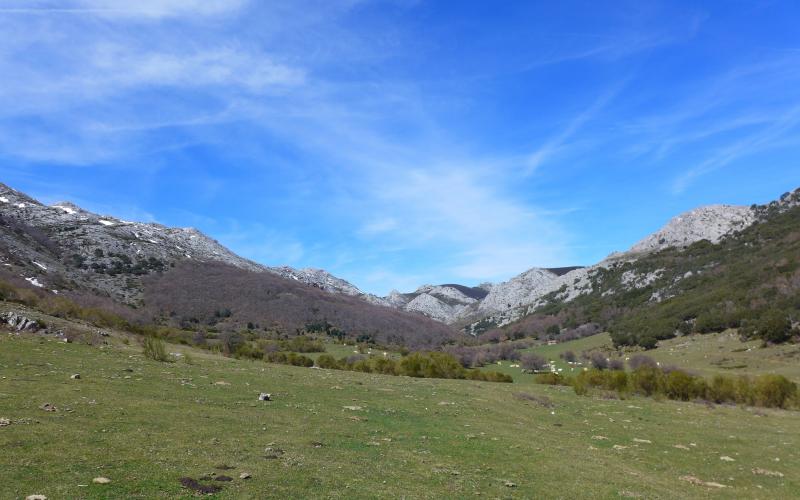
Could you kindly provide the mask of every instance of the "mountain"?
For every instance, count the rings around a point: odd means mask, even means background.
[[[611,332],[616,345],[638,345],[651,348],[657,341],[685,333],[705,333],[739,327],[740,335],[760,337],[766,341],[779,342],[791,336],[800,314],[800,188],[766,205],[746,207],[717,206],[693,211],[674,218],[661,231],[637,244],[628,252],[614,255],[595,266],[567,273],[561,280],[554,280],[549,292],[528,306],[494,316],[480,324],[478,334],[500,326],[495,332],[516,335],[543,335],[545,324],[555,321],[564,329],[571,331],[582,325],[594,325]]]
[[[472,321],[463,328],[466,332],[475,335],[494,327],[507,325],[531,313],[544,304],[550,295],[561,301],[568,302],[578,297],[592,292],[598,275],[608,270],[637,260],[648,254],[671,248],[684,248],[703,240],[716,243],[725,237],[747,228],[758,219],[756,206],[711,205],[686,212],[675,217],[659,230],[636,243],[628,251],[613,253],[601,262],[587,267],[561,268],[559,274],[553,270],[533,268],[505,282],[492,286],[492,291],[478,306]],[[634,288],[646,286],[656,277],[652,275],[629,277],[624,285]]]
[[[383,299],[384,303],[404,310],[417,312],[448,324],[463,325],[464,331],[473,335],[481,333],[492,327],[509,324],[542,305],[544,296],[560,290],[559,300],[569,301],[592,290],[591,278],[602,270],[624,262],[638,259],[641,255],[674,247],[682,248],[698,241],[705,240],[716,243],[726,236],[749,226],[757,219],[754,207],[726,205],[711,205],[688,211],[673,218],[661,229],[638,242],[625,252],[613,254],[597,264],[588,267],[532,268],[502,283],[480,285],[487,293],[480,297],[471,297],[462,293],[459,288],[445,285],[434,287],[427,285],[412,293],[394,292]]]
[[[402,309],[406,311],[419,313],[441,322],[451,324],[473,313],[474,307],[482,301],[490,292],[491,285],[482,285],[478,287],[471,287],[455,284],[444,284],[442,285],[425,285],[410,293],[401,293],[393,290],[388,297],[383,298],[384,303],[390,306]]]
[[[635,264],[670,248],[680,251],[704,240],[715,245],[763,220],[766,214],[789,209],[798,200],[793,192],[764,207],[752,206],[713,205],[692,210],[669,220],[663,228],[637,242],[628,251],[609,255],[605,260],[587,267],[532,268],[505,282],[472,287],[456,284],[425,285],[410,293],[394,291],[384,298],[364,293],[354,285],[323,270],[265,266],[239,256],[195,229],[126,221],[111,216],[94,214],[66,201],[47,206],[0,183],[0,259],[2,274],[55,294],[67,294],[93,303],[120,304],[138,308],[137,316],[150,315],[149,320],[188,327],[199,322],[214,323],[230,329],[256,324],[284,332],[300,331],[312,324],[344,330],[356,335],[373,335],[396,340],[405,334],[420,343],[430,331],[435,339],[452,338],[453,331],[442,324],[454,325],[473,335],[516,323],[548,305],[565,304],[605,289],[602,280],[622,269],[618,285],[623,292],[649,289],[666,275],[663,269],[644,270]],[[215,282],[215,288],[202,287],[203,306],[169,283],[178,283],[191,290],[193,280],[204,285]],[[238,309],[232,317],[219,318],[217,312]],[[236,282],[245,288],[231,289],[227,283]],[[655,294],[656,298],[667,296],[667,290]],[[310,293],[308,286],[321,293]]]
[[[756,220],[756,211],[750,207],[726,205],[712,205],[695,209],[680,215],[671,220],[660,230],[648,236],[634,245],[628,252],[632,253],[657,251],[665,248],[687,246],[697,241],[706,240],[716,244],[723,237],[737,231],[744,229]]]
[[[112,216],[95,214],[66,201],[47,206],[20,192],[0,183],[0,274],[9,280],[77,300],[81,303],[111,308],[136,321],[195,328],[202,324],[221,330],[234,330],[257,324],[275,333],[290,334],[320,324],[354,336],[370,336],[388,343],[433,344],[456,335],[449,327],[422,316],[382,306],[382,301],[365,294],[349,283],[322,270],[267,267],[237,255],[194,228],[171,228],[158,224],[125,221]]]

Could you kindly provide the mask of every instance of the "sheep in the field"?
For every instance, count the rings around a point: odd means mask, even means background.
[[[258,400],[261,401],[271,401],[271,394],[262,392],[262,393],[259,394]]]

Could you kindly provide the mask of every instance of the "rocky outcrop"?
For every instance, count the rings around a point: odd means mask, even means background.
[[[665,248],[687,246],[698,241],[707,240],[713,243],[719,242],[721,238],[734,232],[740,231],[753,223],[756,219],[756,212],[750,207],[726,205],[712,205],[698,208],[682,214],[672,219],[660,230],[648,236],[634,245],[629,252],[636,253],[657,251]]]
[[[237,255],[213,239],[193,228],[173,228],[154,223],[130,222],[111,216],[95,214],[69,202],[61,202],[47,206],[20,192],[0,183],[0,260],[7,271],[14,271],[34,286],[58,291],[55,275],[86,284],[124,302],[135,303],[139,298],[138,282],[142,276],[155,272],[160,272],[180,262],[220,263],[255,272],[265,271],[333,293],[362,297],[369,302],[387,305],[381,299],[367,295],[348,282],[319,269],[294,269],[290,267],[268,267]]]
[[[0,318],[8,327],[17,332],[34,332],[39,331],[41,327],[37,321],[14,312],[6,312],[0,316]]]
[[[705,239],[715,244],[726,236],[742,230],[755,222],[759,211],[754,207],[723,205],[712,205],[686,212],[670,220],[662,229],[638,242],[628,251],[614,253],[599,263],[585,268],[576,268],[558,276],[552,271],[534,268],[506,282],[494,286],[491,292],[478,308],[479,318],[464,329],[468,332],[479,331],[478,323],[501,326],[511,323],[531,313],[544,304],[544,298],[554,295],[555,300],[568,302],[583,294],[591,293],[597,271],[638,259],[643,254],[657,251],[672,247],[684,247]],[[623,277],[623,285],[632,288],[641,288],[658,279],[659,273],[655,272],[644,276],[627,275]],[[800,198],[800,192],[785,194],[780,201],[769,205],[779,207],[790,206]]]
[[[446,284],[442,285],[423,285],[413,292],[404,294],[393,290],[388,296],[381,299],[384,304],[411,312],[416,312],[445,323],[451,324],[464,319],[474,314],[479,303],[486,297],[489,292],[484,285],[477,287],[470,287],[454,284]]]
[[[342,279],[335,276],[324,270],[311,268],[297,269],[286,266],[266,268],[271,272],[285,278],[308,284],[329,292],[353,296],[360,296],[365,294],[352,284]]]
[[[491,314],[523,306],[532,302],[545,293],[549,292],[552,288],[552,283],[559,278],[556,274],[545,269],[539,268],[533,268],[507,281],[493,286],[491,290],[478,307],[478,311],[485,314]]]

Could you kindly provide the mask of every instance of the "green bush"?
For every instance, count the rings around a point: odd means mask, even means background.
[[[576,395],[581,395],[579,396],[587,395],[589,391],[589,386],[585,379],[577,378],[573,382],[572,386]]]
[[[736,397],[735,402],[746,405],[754,405],[755,403],[753,385],[751,379],[746,376],[740,376],[736,381]]]
[[[320,341],[301,335],[285,341],[280,342],[282,350],[300,353],[304,353],[325,352],[324,344]]]
[[[390,375],[397,375],[397,365],[394,360],[384,357],[378,356],[370,358],[370,363],[372,371],[375,373]]]
[[[634,391],[649,396],[664,392],[664,374],[659,368],[650,366],[641,366],[631,373],[631,386]]]
[[[414,377],[439,378],[462,379],[466,377],[466,371],[456,358],[449,354],[438,352],[415,352],[401,359],[399,366],[399,374]]]
[[[286,355],[288,364],[295,366],[307,367],[311,367],[314,365],[314,361],[310,358],[293,352],[291,352]]]
[[[256,346],[249,342],[243,342],[240,344],[236,345],[235,350],[233,354],[236,358],[259,359],[263,359],[264,355],[264,350]]]
[[[774,375],[770,374],[760,376],[755,380],[753,389],[755,402],[757,406],[776,408],[786,408],[789,402],[795,398],[797,394],[797,385],[781,375]]]
[[[328,354],[323,354],[318,357],[316,361],[316,365],[320,368],[329,369],[335,369],[339,368],[339,364],[334,357]]]
[[[611,371],[596,369],[590,369],[580,373],[573,382],[573,386],[577,387],[576,391],[588,391],[588,388],[596,387],[614,391],[620,394],[628,392],[629,388],[629,377],[626,372],[617,370]]]
[[[170,362],[173,360],[166,351],[166,346],[163,340],[155,337],[145,337],[143,340],[143,354],[150,359],[161,362]]]
[[[706,394],[706,385],[704,381],[698,377],[693,376],[681,370],[674,370],[667,374],[665,380],[665,393],[668,398],[678,400],[687,401],[699,398],[704,398]]]
[[[314,365],[314,361],[310,358],[293,352],[286,353],[282,352],[270,352],[265,355],[265,360],[272,363],[293,365],[294,366],[310,367]]]
[[[713,378],[708,388],[707,395],[708,398],[716,403],[732,402],[737,401],[736,381],[734,379],[720,375],[713,376]]]
[[[776,309],[772,309],[763,314],[758,319],[745,321],[740,331],[741,335],[746,338],[751,338],[755,337],[760,338],[766,343],[781,343],[790,339],[793,334],[792,323],[786,312],[781,311]]]

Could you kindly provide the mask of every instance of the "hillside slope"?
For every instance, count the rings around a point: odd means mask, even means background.
[[[754,206],[712,205],[695,209],[676,216],[658,231],[642,239],[625,252],[615,252],[599,263],[587,267],[567,268],[567,272],[558,274],[534,268],[504,283],[492,286],[492,293],[479,308],[481,315],[464,329],[469,334],[480,334],[491,328],[511,324],[529,315],[547,303],[554,301],[569,302],[581,296],[593,293],[597,289],[596,285],[601,276],[609,270],[630,264],[651,254],[668,249],[680,250],[700,241],[716,243],[724,238],[748,227],[758,220],[758,214]],[[657,276],[645,275],[627,275],[623,288],[638,289],[649,284]],[[495,295],[502,300],[493,300]]]
[[[298,270],[286,267],[272,268],[244,259],[195,229],[166,227],[159,224],[131,222],[92,213],[68,202],[47,206],[5,185],[0,186],[0,276],[16,285],[33,287],[43,293],[68,297],[80,303],[112,309],[132,322],[178,325],[185,328],[203,328],[242,329],[249,323],[260,323],[281,334],[293,334],[313,323],[326,322],[353,337],[367,336],[386,342],[391,341],[419,345],[434,345],[455,335],[451,329],[424,317],[374,304],[354,286],[321,270]],[[224,320],[213,320],[207,315],[224,309],[230,312]],[[180,300],[183,292],[203,300],[201,310],[191,300]]]
[[[741,328],[743,334],[780,342],[792,335],[792,328],[800,318],[800,189],[764,206],[751,207],[754,222],[739,232],[720,239],[716,244],[704,239],[682,248],[672,247],[640,255],[635,259],[618,258],[590,272],[585,292],[575,297],[568,297],[569,290],[566,284],[544,297],[539,306],[503,329],[533,333],[544,317],[559,316],[564,327],[593,322],[610,329],[617,345],[635,344],[651,347],[660,339],[670,338],[680,333],[721,331],[727,328]]]
[[[193,362],[161,363],[144,359],[138,346],[126,346],[109,338],[103,348],[5,335],[0,336],[2,417],[9,423],[0,429],[1,465],[0,498],[23,498],[36,493],[52,498],[188,498],[194,493],[182,487],[180,478],[227,475],[233,481],[201,481],[223,488],[214,498],[303,498],[340,496],[350,498],[553,498],[707,498],[715,496],[742,498],[795,498],[800,490],[800,419],[797,412],[717,406],[639,398],[615,399],[580,397],[560,387],[411,378],[276,365],[211,356],[178,345],[169,350],[192,355]],[[274,402],[256,401],[260,391],[273,393]],[[93,477],[109,477],[109,484],[93,484]],[[39,408],[49,402],[57,411],[48,412]],[[703,486],[703,482],[717,482],[721,487]]]

